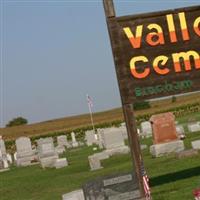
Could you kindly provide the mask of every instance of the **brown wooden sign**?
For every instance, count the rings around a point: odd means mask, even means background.
[[[109,30],[113,51],[116,66],[116,70],[123,104],[133,103],[137,100],[143,100],[196,91],[200,90],[200,6],[194,6],[196,7],[185,8],[160,12],[138,15],[119,17],[112,16],[107,18]]]
[[[122,102],[122,106],[126,123],[133,162],[134,169],[137,178],[142,199],[151,199],[150,194],[145,189],[145,185],[142,175],[143,163],[134,114],[133,103],[136,101],[190,92],[200,90],[200,6],[171,10],[160,12],[120,17],[116,17],[113,2],[113,0],[103,0],[105,12],[113,53],[118,81]]]

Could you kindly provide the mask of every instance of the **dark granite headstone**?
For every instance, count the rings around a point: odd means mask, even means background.
[[[138,182],[134,174],[128,173],[130,174],[121,174],[110,176],[105,177],[97,179],[98,180],[91,181],[87,183],[83,186],[84,196],[85,196],[85,200],[139,200],[141,199],[140,192],[138,188]]]

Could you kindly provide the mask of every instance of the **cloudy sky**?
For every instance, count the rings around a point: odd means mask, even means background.
[[[86,94],[89,94],[93,100],[94,107],[94,111],[101,111],[117,107],[121,105],[109,39],[106,26],[104,12],[101,0],[58,0],[54,1],[36,0],[0,0],[1,13],[1,38],[0,42],[1,48],[0,95],[0,126],[2,127],[11,119],[18,116],[22,116],[28,119],[30,123],[79,114],[88,112],[86,98]],[[123,0],[119,1],[114,1],[117,15],[123,15],[168,9],[187,6],[198,5],[198,1],[193,1],[189,0],[185,1],[163,0],[152,1],[134,0]]]

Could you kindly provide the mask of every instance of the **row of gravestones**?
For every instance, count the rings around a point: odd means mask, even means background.
[[[63,195],[63,200],[93,200],[91,199],[100,200],[104,199],[117,200],[126,199],[133,200],[137,200],[141,199],[134,175],[129,173],[129,174],[120,175],[120,174],[108,177],[100,178],[96,180],[89,182],[84,185],[82,189],[68,193]],[[145,131],[145,136],[153,135],[153,144],[150,148],[150,152],[156,157],[174,152],[179,153],[179,158],[186,156],[194,155],[198,154],[198,151],[184,150],[184,145],[183,141],[179,137],[179,135],[184,134],[184,128],[181,126],[176,124],[175,119],[173,113],[162,113],[164,114],[153,115],[148,123],[146,122],[142,124],[145,128],[141,128],[143,134]],[[106,149],[102,152],[98,153],[88,157],[91,169],[92,170],[101,169],[100,161],[103,159],[107,159],[111,155],[122,153],[116,149],[121,149],[125,146],[124,142],[123,131],[118,128],[108,128],[106,129],[98,129],[96,136],[93,131],[86,133],[86,139],[89,138],[90,142],[87,143],[89,146],[93,144],[98,144],[99,146],[99,141],[101,141],[101,146]],[[200,131],[200,123],[194,123],[188,124],[188,130],[191,132],[195,132]],[[200,149],[200,139],[192,142],[193,149]]]
[[[153,132],[151,123],[150,121],[146,121],[141,123],[141,131],[140,135],[143,137],[152,137],[152,132]],[[200,131],[200,122],[190,122],[187,124],[187,128],[189,133],[198,132]],[[178,125],[177,122],[175,122],[176,126],[176,130],[179,136],[180,136],[185,134],[185,130],[183,126],[182,125]]]
[[[63,167],[67,166],[67,162],[66,158],[59,159],[59,153],[57,152],[55,146],[54,148],[53,138],[49,137],[50,138],[42,138],[38,140],[37,141],[37,148],[35,149],[32,148],[31,142],[30,138],[26,137],[21,137],[16,140],[16,152],[14,155],[15,162],[17,166],[27,166],[38,163],[39,162],[43,168],[50,167],[60,168]]]
[[[182,137],[185,133],[184,127],[180,125],[177,125],[174,114],[170,112],[169,113],[165,113],[154,115],[150,118],[150,122],[145,122],[141,124],[143,136],[153,136],[153,144],[150,148],[150,152],[154,157],[158,157],[171,153],[177,153],[178,157],[191,156],[194,152],[194,155],[198,153],[199,152],[194,150],[199,149],[200,149],[200,142],[199,140],[195,141],[192,142],[192,145],[193,149],[185,150],[184,143],[182,140],[185,137]],[[191,132],[196,132],[200,131],[200,122],[194,122],[188,124],[188,131]]]
[[[63,154],[67,147],[68,148],[78,147],[82,143],[78,143],[76,139],[74,131],[70,134],[72,139],[69,143],[67,140],[67,136],[66,135],[62,135],[57,137],[57,146],[55,147],[54,145],[53,138],[49,137],[50,138],[42,138],[38,140],[37,141],[37,148],[32,148],[31,142],[30,138],[26,137],[20,137],[15,141],[16,147],[16,151],[14,154],[14,160],[16,165],[19,166],[27,166],[35,164],[40,163],[43,168],[50,167],[54,167],[59,168],[64,167],[68,165],[67,160],[66,158],[59,158],[59,154]],[[0,170],[3,171],[6,169],[9,169],[9,164],[12,164],[12,157],[11,155],[6,153],[6,149],[4,141],[0,135]]]

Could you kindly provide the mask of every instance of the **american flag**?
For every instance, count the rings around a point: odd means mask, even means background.
[[[87,97],[87,102],[90,109],[93,107],[93,103],[91,98],[88,94]]]
[[[144,163],[142,162],[141,166],[141,170],[143,181],[144,190],[145,194],[146,200],[151,200],[151,194],[149,184],[149,179],[146,172],[144,167]]]

